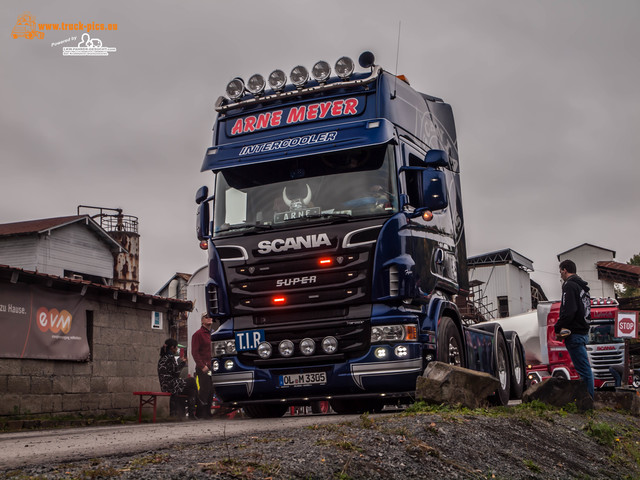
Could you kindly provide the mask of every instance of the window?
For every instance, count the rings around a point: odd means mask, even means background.
[[[501,297],[497,297],[498,303],[498,313],[500,318],[508,317],[509,315],[509,310],[508,297],[506,296],[499,296]]]

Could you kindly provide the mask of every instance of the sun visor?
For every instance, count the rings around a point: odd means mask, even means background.
[[[201,171],[211,170],[216,171],[233,167],[283,159],[296,156],[304,156],[341,150],[383,144],[393,139],[393,125],[386,119],[375,119],[363,121],[340,123],[314,129],[289,131],[287,136],[281,134],[270,137],[262,137],[259,142],[253,143],[248,140],[212,147],[207,150]]]

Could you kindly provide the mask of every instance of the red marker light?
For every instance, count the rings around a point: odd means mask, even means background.
[[[319,260],[319,265],[322,266],[328,266],[332,265],[333,261],[333,259],[331,258],[322,258],[320,259]]]
[[[202,240],[199,245],[202,250],[207,250],[208,248],[208,241],[206,240]]]
[[[286,303],[286,297],[273,297],[272,302],[277,305]]]

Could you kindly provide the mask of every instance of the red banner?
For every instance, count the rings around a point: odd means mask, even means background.
[[[83,298],[80,294],[54,291],[43,287],[22,285],[2,284],[0,290],[0,357],[7,358],[54,359],[63,360],[89,360],[89,352],[87,337],[86,315]]]

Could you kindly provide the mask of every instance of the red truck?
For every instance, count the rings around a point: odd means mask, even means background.
[[[560,301],[539,302],[536,311],[497,320],[506,330],[513,330],[517,332],[524,347],[527,366],[527,385],[533,385],[551,376],[572,379],[579,378],[563,342],[556,340],[554,328],[559,316]],[[615,337],[615,320],[618,309],[617,301],[610,298],[591,298],[591,320],[587,350],[594,375],[594,388],[614,387],[614,379],[608,367],[624,364],[625,352],[625,340]]]

